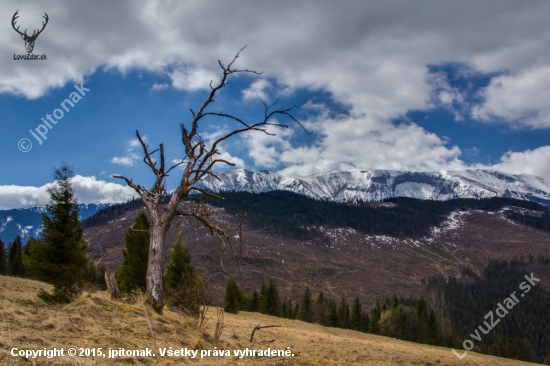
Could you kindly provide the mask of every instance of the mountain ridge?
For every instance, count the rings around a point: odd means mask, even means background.
[[[45,211],[46,205],[34,205],[29,207],[4,210],[0,210],[0,238],[6,245],[20,235],[25,244],[30,237],[38,237],[42,229],[42,215]],[[81,220],[89,217],[103,209],[110,206],[112,204],[79,204],[79,215]]]
[[[243,191],[253,193],[262,193],[277,190],[290,191],[316,199],[348,203],[380,201],[396,197],[408,197],[421,199],[442,200],[461,198],[479,198],[502,197],[513,198],[541,203],[550,207],[550,184],[538,176],[526,174],[513,174],[492,170],[479,170],[419,172],[388,170],[360,170],[340,171],[297,177],[290,177],[264,170],[258,171],[247,169],[239,169],[215,174],[221,179],[219,180],[209,176],[200,181],[198,187],[215,192]]]

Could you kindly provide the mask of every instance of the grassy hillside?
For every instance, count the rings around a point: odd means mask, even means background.
[[[448,349],[412,343],[335,328],[328,328],[313,324],[277,318],[255,313],[225,314],[225,328],[218,342],[214,337],[216,321],[214,308],[210,308],[205,326],[200,330],[191,318],[166,310],[164,315],[160,316],[146,308],[153,334],[150,333],[148,320],[141,302],[129,303],[111,301],[105,292],[86,292],[76,301],[68,305],[47,307],[35,295],[38,289],[50,287],[40,282],[16,278],[0,276],[0,364],[5,365],[52,365],[56,364],[69,365],[172,365],[179,364],[250,365],[254,364],[267,365],[523,365],[527,363],[470,353],[460,362]],[[14,347],[20,349],[64,348],[66,353],[70,347],[102,347],[105,353],[110,348],[142,349],[151,348],[156,357],[123,357],[112,359],[100,357],[69,357],[25,359],[11,356],[9,351]],[[229,350],[232,356],[200,358],[200,350],[197,359],[186,357],[160,357],[158,348],[170,348],[174,349],[211,350]],[[233,355],[234,350],[243,350],[247,348],[257,350],[284,350],[289,346],[294,357],[245,357],[240,359]],[[259,323],[263,325],[278,325],[282,327],[264,329],[256,332],[253,343],[249,342],[251,331]]]

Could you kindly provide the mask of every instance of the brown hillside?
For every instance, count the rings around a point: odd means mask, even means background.
[[[187,364],[210,365],[335,365],[458,365],[462,366],[485,365],[505,366],[528,365],[528,363],[482,355],[469,352],[461,362],[449,349],[412,343],[335,328],[328,328],[313,324],[271,317],[255,313],[225,314],[225,328],[219,341],[214,339],[215,309],[210,309],[206,325],[200,330],[191,319],[168,310],[161,317],[148,308],[147,313],[154,336],[150,335],[149,324],[141,303],[127,303],[111,301],[105,292],[85,293],[71,304],[52,307],[45,306],[35,295],[39,288],[50,287],[44,283],[23,279],[0,276],[0,364],[9,366],[14,365],[174,365]],[[157,355],[149,357],[123,357],[112,359],[100,357],[69,357],[24,359],[10,355],[12,348],[37,350],[62,348],[67,352],[70,347],[79,348],[125,349],[140,350],[150,349]],[[159,357],[158,348],[170,348],[174,350],[184,348],[204,351],[217,349],[230,350],[232,357],[209,357],[194,359],[187,357]],[[233,351],[246,349],[265,350],[269,347],[272,350],[285,350],[289,347],[294,357],[245,357],[240,359],[233,355]],[[251,331],[259,323],[266,325],[281,325],[281,327],[261,330],[256,332],[253,343],[249,342]]]
[[[283,296],[289,296],[298,301],[304,288],[307,282],[315,295],[320,290],[333,297],[339,297],[343,290],[349,299],[359,295],[364,305],[370,306],[378,299],[391,296],[416,297],[424,290],[420,280],[434,274],[456,276],[459,272],[459,266],[466,265],[478,271],[492,259],[508,259],[517,255],[550,255],[550,234],[511,222],[501,213],[488,213],[479,211],[455,212],[429,237],[418,240],[404,240],[383,236],[370,236],[349,228],[323,228],[332,239],[331,247],[284,238],[265,230],[258,231],[246,226],[242,242],[243,251],[240,261],[236,261],[230,248],[223,250],[201,225],[191,219],[177,218],[168,234],[166,244],[170,247],[178,230],[188,240],[193,258],[193,263],[205,280],[217,300],[221,302],[227,280],[232,277],[236,278],[246,292],[259,288],[263,279],[275,279]],[[138,213],[134,210],[108,224],[87,229],[84,236],[89,243],[89,251],[94,259],[114,269],[121,263],[124,234]],[[213,208],[215,218],[228,227],[237,223],[237,218],[221,209]],[[550,273],[534,270],[537,274],[547,277]]]

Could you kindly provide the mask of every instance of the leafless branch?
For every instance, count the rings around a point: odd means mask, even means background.
[[[268,328],[279,327],[281,327],[281,325],[272,325],[260,326],[261,322],[256,326],[254,327],[249,341],[251,343],[253,342],[253,338],[256,331],[257,330]]]

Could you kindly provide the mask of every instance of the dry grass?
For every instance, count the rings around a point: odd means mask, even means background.
[[[108,364],[129,365],[174,365],[179,364],[250,365],[254,364],[271,365],[434,365],[521,365],[526,363],[470,353],[460,362],[448,349],[417,344],[345,330],[271,317],[255,313],[226,314],[224,331],[219,341],[214,338],[216,322],[215,311],[209,311],[204,328],[198,329],[191,318],[180,315],[167,309],[162,317],[147,309],[154,335],[150,334],[148,322],[140,303],[111,302],[106,292],[85,293],[73,303],[61,306],[46,306],[35,296],[38,290],[49,286],[36,281],[0,276],[0,365],[104,365]],[[71,357],[26,359],[11,356],[10,351],[13,347],[24,349],[102,347],[104,352],[109,348],[144,349],[153,349],[157,357],[129,357],[110,359],[99,357]],[[192,359],[187,357],[159,357],[157,347],[166,347],[211,350],[215,347],[232,351],[240,349],[283,349],[290,347],[294,357],[216,357]],[[278,324],[281,328],[267,328],[256,332],[253,343],[249,343],[251,331],[260,321],[262,325]]]

